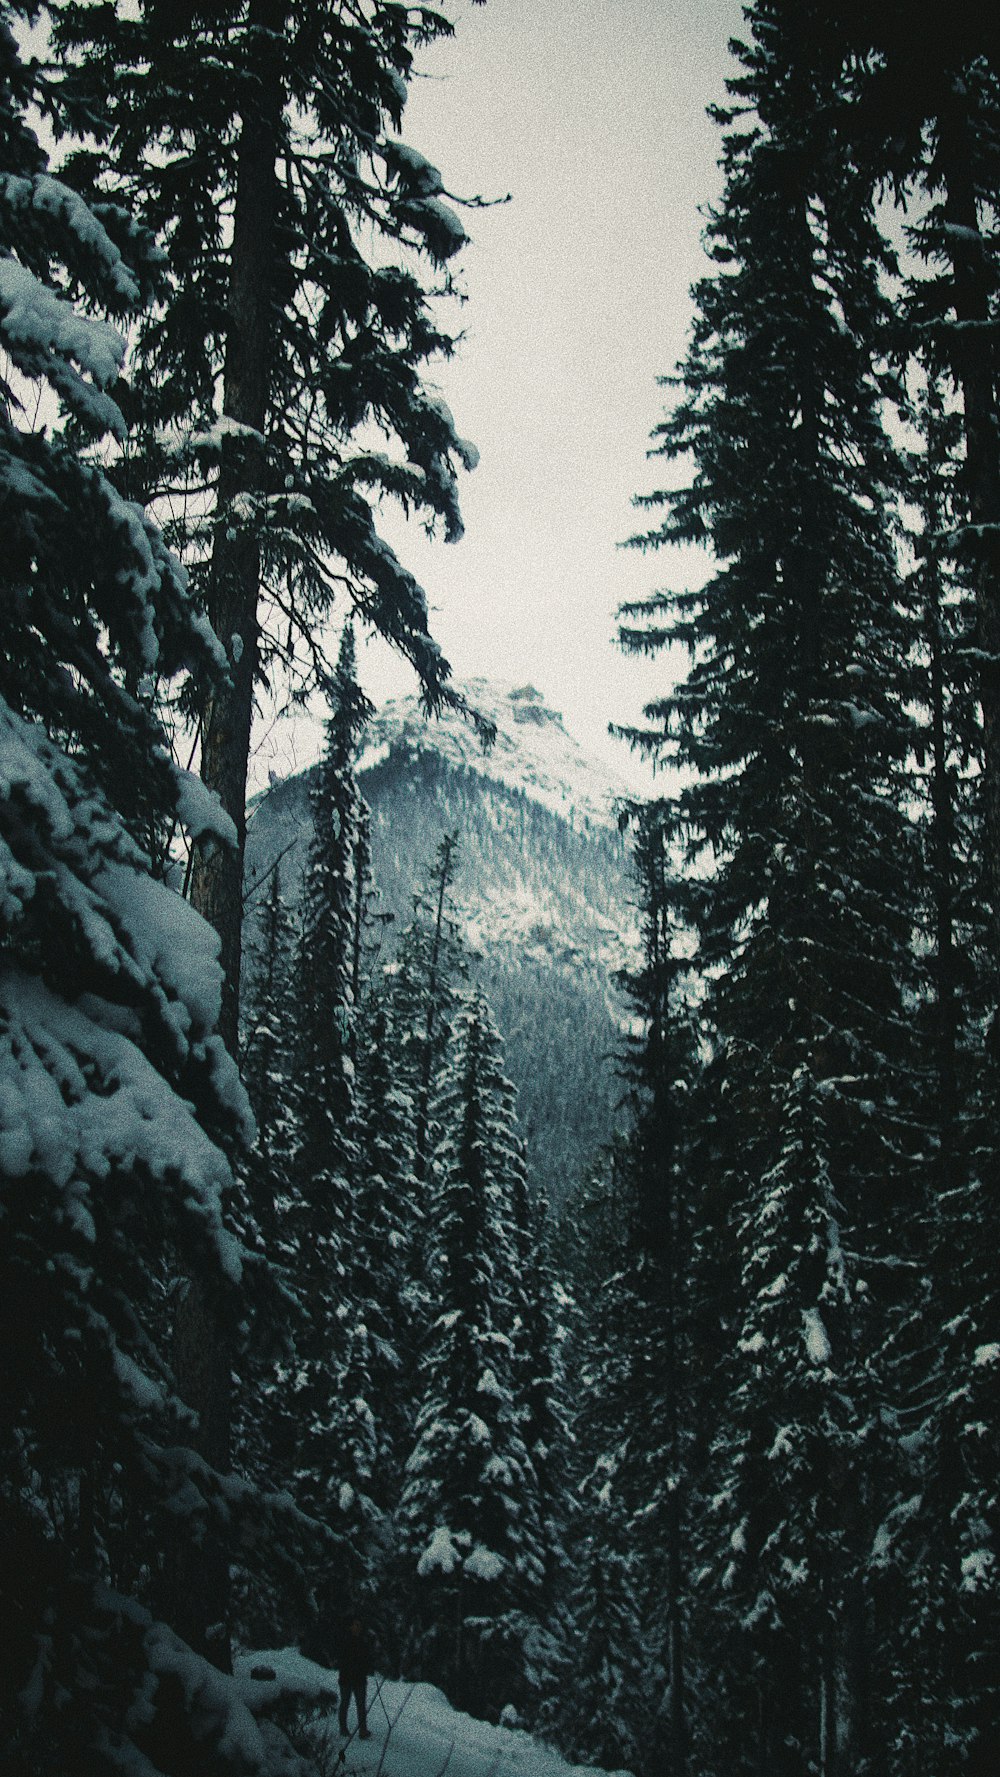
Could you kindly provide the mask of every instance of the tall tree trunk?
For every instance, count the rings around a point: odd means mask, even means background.
[[[225,978],[221,1033],[233,1054],[237,1048],[242,926],[242,884],[246,826],[245,802],[254,688],[259,659],[258,607],[261,576],[259,520],[252,508],[264,489],[264,440],[272,367],[272,287],[278,188],[276,164],[283,96],[272,45],[283,35],[287,0],[251,0],[249,20],[258,75],[253,88],[259,102],[242,119],[232,243],[223,411],[241,430],[224,442],[220,471],[208,614],[230,657],[230,678],[212,690],[203,712],[202,778],[217,794],[236,825],[238,843],[235,852],[216,847],[199,852],[191,885],[194,903],[219,932]]]
[[[224,981],[220,1032],[232,1055],[238,1052],[246,788],[255,678],[258,666],[261,557],[255,499],[264,490],[264,439],[272,363],[272,289],[278,186],[276,162],[284,94],[274,48],[283,35],[287,0],[251,0],[248,18],[250,50],[256,76],[242,121],[231,256],[223,412],[240,429],[224,442],[220,469],[208,615],[230,658],[230,676],[208,696],[202,714],[202,776],[236,824],[237,848],[206,847],[198,852],[192,876],[192,902],[219,933]],[[181,1396],[198,1414],[197,1448],[214,1469],[226,1472],[231,1462],[232,1327],[224,1306],[209,1297],[198,1279],[189,1279],[179,1301],[175,1333],[175,1367]],[[217,1529],[204,1550],[189,1551],[178,1576],[177,1624],[190,1642],[229,1668],[229,1548]]]

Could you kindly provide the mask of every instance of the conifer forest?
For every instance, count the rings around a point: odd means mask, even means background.
[[[995,1777],[1000,1763],[1000,29],[994,7],[956,0],[926,29],[903,0],[748,0],[716,124],[722,195],[704,211],[705,262],[683,360],[663,367],[655,484],[624,517],[650,589],[617,611],[619,648],[662,666],[662,687],[619,740],[657,765],[656,791],[619,802],[613,830],[626,861],[600,917],[634,937],[622,967],[584,957],[616,1040],[563,988],[527,1020],[536,1125],[563,1076],[581,1103],[526,1147],[511,1073],[519,977],[485,970],[460,911],[463,866],[482,839],[451,825],[395,855],[406,917],[387,914],[361,757],[375,712],[361,673],[362,639],[380,635],[409,663],[426,714],[460,722],[488,761],[495,724],[438,644],[426,594],[384,528],[390,507],[412,513],[444,543],[461,537],[460,484],[477,459],[434,389],[434,366],[461,350],[460,269],[478,210],[406,138],[405,106],[422,51],[463,24],[416,0],[0,0],[0,1461],[0,1762],[10,1777],[320,1777],[358,1769],[276,1677],[275,1649],[336,1677],[336,1626],[360,1614],[387,1682],[437,1686],[453,1710],[516,1731],[523,1777],[551,1758],[639,1777]],[[248,801],[257,714],[263,696],[324,712],[296,880],[280,856],[246,889]],[[568,871],[564,828],[510,795],[491,817]],[[606,1140],[588,1134],[604,1102],[615,1109]]]

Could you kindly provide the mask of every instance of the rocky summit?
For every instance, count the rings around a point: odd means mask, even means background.
[[[619,832],[615,801],[627,792],[605,767],[588,757],[537,688],[474,680],[460,686],[470,706],[496,726],[495,742],[484,750],[474,726],[453,712],[428,720],[416,697],[388,702],[370,721],[357,773],[372,812],[373,863],[386,935],[375,968],[392,961],[395,936],[411,917],[413,900],[444,833],[459,834],[459,867],[452,899],[472,956],[472,975],[484,986],[506,1041],[508,1070],[517,1090],[521,1127],[534,1180],[558,1204],[614,1132],[620,1087],[613,1061],[621,1042],[625,1013],[608,980],[627,960],[635,938],[626,845]],[[271,873],[279,862],[287,899],[297,899],[310,833],[308,771],[273,784],[254,804],[248,829],[247,894],[251,913],[262,904]]]

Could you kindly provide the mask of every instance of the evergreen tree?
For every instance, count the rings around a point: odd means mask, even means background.
[[[741,1229],[743,1321],[728,1369],[730,1392],[715,1454],[715,1511],[728,1530],[719,1587],[739,1600],[741,1624],[729,1644],[733,1664],[738,1670],[740,1634],[751,1631],[753,1712],[743,1723],[754,1763],[776,1770],[799,1770],[804,1747],[822,1770],[857,1769],[867,1672],[856,1664],[865,1649],[863,1542],[859,1534],[865,1476],[872,1452],[855,1403],[868,1392],[857,1368],[854,1293],[841,1241],[839,1211],[825,1154],[826,1135],[815,1083],[804,1062],[786,1095],[783,1147],[775,1165],[749,1196],[752,1225]]]
[[[676,1775],[685,1769],[688,1746],[688,1631],[696,1424],[701,1421],[697,1352],[710,1348],[705,1303],[692,1297],[704,1285],[695,1230],[703,1211],[693,1200],[689,1099],[696,1071],[693,1020],[681,994],[689,966],[675,921],[675,873],[669,838],[670,816],[664,803],[653,802],[632,810],[635,823],[633,862],[642,945],[639,967],[620,976],[641,1026],[623,1058],[632,1119],[626,1172],[632,1196],[629,1220],[628,1280],[635,1311],[631,1363],[632,1430],[627,1495],[632,1503],[634,1544],[648,1578],[643,1590],[643,1617],[648,1638],[658,1651],[665,1679],[663,1699],[647,1756],[660,1757]]]
[[[872,1650],[863,1579],[879,1481],[865,1460],[880,1389],[862,1358],[901,1310],[900,1223],[921,1140],[914,1126],[914,1058],[904,999],[912,980],[914,847],[901,787],[910,736],[906,666],[910,636],[885,515],[900,477],[881,419],[887,385],[878,360],[888,316],[879,281],[888,260],[874,219],[870,182],[850,157],[825,151],[844,90],[786,6],[756,4],[725,143],[726,194],[708,232],[718,271],[697,289],[698,313],[676,408],[658,432],[666,459],[694,458],[693,477],[646,502],[667,515],[640,543],[710,542],[716,563],[701,591],[659,596],[626,614],[625,644],[646,649],[673,638],[687,644],[693,661],[685,684],[650,708],[644,743],[694,775],[677,800],[676,832],[693,869],[677,900],[696,937],[695,962],[706,984],[707,1094],[715,1158],[707,1192],[725,1207],[728,1273],[718,1278],[732,1346],[716,1381],[725,1396],[716,1438],[734,1461],[741,1448],[744,1401],[740,1354],[759,1294],[757,1249],[771,1184],[787,1163],[800,1083],[807,1078],[819,1128],[801,1154],[798,1213],[773,1224],[782,1250],[766,1249],[771,1284],[798,1276],[798,1241],[837,1219],[863,1267],[844,1290],[873,1290],[881,1313],[862,1322],[846,1298],[831,1346],[839,1396],[829,1425],[823,1389],[812,1391],[810,1430],[824,1461],[797,1467],[783,1495],[770,1493],[766,1458],[793,1414],[795,1387],[780,1343],[762,1345],[748,1396],[759,1413],[760,1466],[749,1475],[745,1511],[718,1517],[715,1572],[733,1577],[714,1594],[714,1617],[737,1638],[731,1666],[751,1687],[726,1699],[729,1733],[751,1718],[758,1665],[771,1674],[758,1736],[742,1743],[740,1769],[760,1758],[817,1759],[826,1773],[850,1769],[865,1751],[866,1707],[861,1677]],[[836,1549],[821,1578],[834,1592],[812,1621],[820,1639],[837,1619],[837,1648],[816,1641],[805,1669],[789,1635],[787,1669],[775,1658],[755,1582],[723,1557],[733,1538],[788,1554],[826,1501],[836,1520],[822,1525],[822,1547]],[[823,1277],[804,1281],[799,1314],[812,1313]]]
[[[221,1035],[235,1053],[240,985],[246,781],[254,699],[263,675],[304,661],[326,671],[316,634],[339,592],[414,663],[430,706],[448,698],[448,667],[429,635],[425,595],[375,529],[374,502],[385,493],[457,537],[456,464],[475,461],[447,413],[420,382],[427,361],[453,344],[433,320],[417,264],[441,274],[465,238],[435,168],[396,139],[416,47],[451,29],[440,13],[368,0],[359,10],[332,0],[232,0],[177,11],[153,0],[133,11],[66,1],[55,17],[62,120],[98,147],[74,156],[74,176],[134,212],[163,240],[169,268],[162,303],[134,339],[142,439],[122,466],[123,485],[145,502],[159,500],[170,516],[168,539],[181,552],[227,651],[229,669],[199,701],[200,769],[236,826],[236,849],[198,848],[192,878],[193,901],[220,933],[224,981]],[[232,1352],[196,1279],[180,1304],[178,1346],[182,1393],[199,1414],[204,1453],[218,1464],[228,1461]],[[208,1624],[227,1619],[224,1549],[217,1563],[183,1582]],[[398,454],[357,443],[367,424]]]
[[[976,618],[968,557],[959,545],[965,501],[959,440],[963,422],[933,377],[917,402],[923,448],[910,459],[918,527],[913,578],[923,621],[918,683],[926,724],[919,785],[923,798],[925,1000],[922,1008],[927,1088],[923,1110],[932,1148],[920,1198],[922,1287],[911,1317],[899,1329],[892,1352],[899,1406],[893,1420],[898,1489],[877,1537],[879,1605],[891,1627],[895,1655],[879,1702],[899,1773],[917,1772],[930,1753],[941,1772],[986,1769],[1000,1678],[995,1659],[997,1592],[989,1579],[1000,1520],[994,1483],[997,1424],[991,1380],[1000,1297],[989,1230],[994,1212],[982,1184],[992,1166],[996,1128],[991,1066],[982,1041],[993,1007],[989,898],[983,842],[983,743],[977,687]]]
[[[891,187],[907,206],[908,241],[920,265],[905,306],[906,348],[948,379],[957,396],[963,442],[960,495],[950,535],[968,575],[976,613],[975,669],[983,722],[983,801],[980,839],[996,953],[1000,897],[1000,685],[993,662],[1000,648],[996,523],[1000,505],[1000,451],[997,440],[997,365],[994,329],[999,291],[994,248],[995,208],[1000,179],[997,127],[1000,116],[1000,34],[993,16],[963,0],[955,7],[944,44],[913,37],[905,9],[895,3],[878,11],[844,0],[836,7],[809,4],[801,10],[800,29],[816,36],[829,60],[845,69],[845,104],[837,124],[845,150],[871,179]]]
[[[902,1589],[889,1595],[906,1634],[893,1668],[888,1726],[904,1769],[912,1769],[931,1743],[941,1769],[986,1766],[997,1699],[997,1587],[991,1579],[998,1527],[995,1485],[998,1424],[990,1378],[999,1304],[993,1195],[984,1181],[997,1167],[997,910],[1000,905],[1000,708],[996,664],[1000,619],[997,542],[1000,495],[997,407],[995,216],[1000,173],[997,151],[1000,86],[1000,40],[993,15],[961,3],[942,43],[914,37],[902,7],[806,7],[801,27],[824,36],[827,53],[851,74],[838,127],[847,153],[875,179],[890,184],[907,206],[908,240],[916,258],[903,310],[902,345],[917,356],[932,386],[923,421],[928,446],[915,460],[913,496],[923,519],[916,576],[927,625],[925,702],[930,733],[929,898],[930,1125],[936,1153],[923,1200],[921,1268],[934,1280],[919,1326],[908,1325],[908,1394],[900,1420],[903,1493],[883,1528],[882,1556]],[[988,1009],[986,1055],[978,1072],[982,1004]],[[974,688],[980,709],[967,708]]]
[[[684,1771],[690,1734],[691,1655],[691,1570],[696,1542],[697,1429],[706,1421],[702,1368],[713,1345],[714,1306],[692,1299],[705,1285],[696,1231],[702,1210],[693,1200],[689,1099],[694,1076],[694,1030],[680,991],[688,967],[675,925],[675,874],[669,841],[670,813],[667,804],[651,803],[630,810],[635,826],[633,862],[642,945],[638,966],[620,975],[637,1017],[623,1062],[632,1126],[584,1201],[595,1211],[597,1190],[606,1196],[590,1240],[598,1260],[597,1278],[583,1286],[588,1303],[596,1291],[601,1313],[583,1331],[585,1367],[578,1393],[581,1404],[575,1429],[584,1506],[579,1560],[587,1578],[577,1596],[574,1615],[591,1686],[569,1709],[575,1749],[589,1757],[635,1759],[643,1770]],[[641,1649],[641,1682],[618,1669],[614,1707],[620,1725],[613,1732],[599,1714],[600,1666],[587,1664],[608,1635],[599,1618],[615,1598],[621,1616],[626,1582],[632,1588],[630,1642]],[[611,1568],[597,1586],[589,1572],[605,1547],[616,1551],[618,1587],[611,1590]],[[614,1666],[618,1652],[604,1648],[602,1659]]]
[[[979,1032],[988,1005],[989,973],[983,953],[988,946],[987,894],[981,851],[981,801],[982,729],[975,684],[975,612],[966,574],[957,559],[955,528],[960,508],[959,415],[947,407],[940,378],[932,377],[918,392],[914,416],[921,444],[908,458],[912,503],[918,518],[910,540],[914,554],[911,597],[919,624],[914,691],[925,724],[918,745],[914,789],[919,793],[923,896],[922,941],[929,958],[924,1019],[931,1108],[924,1111],[934,1139],[935,1161],[930,1185],[932,1197],[942,1198],[961,1175],[969,1153],[968,1119],[961,1108],[974,1102],[981,1043]]]
[[[142,431],[125,471],[142,495],[170,501],[169,540],[182,552],[230,654],[231,672],[201,711],[202,772],[236,822],[241,844],[234,862],[203,856],[195,869],[194,894],[221,932],[233,1039],[239,982],[239,913],[247,756],[254,694],[262,671],[278,672],[303,657],[307,684],[326,672],[315,634],[339,592],[412,660],[431,705],[446,696],[447,666],[428,634],[425,596],[376,531],[372,505],[383,493],[459,535],[454,466],[475,456],[419,379],[428,360],[451,350],[452,340],[434,323],[417,265],[440,275],[466,238],[433,167],[397,139],[415,49],[452,28],[431,8],[405,12],[378,0],[352,10],[333,0],[236,0],[177,11],[151,0],[131,14],[72,2],[59,7],[55,39],[65,61],[60,97],[69,126],[98,139],[98,151],[77,155],[78,173],[122,194],[163,242],[169,265],[165,298],[134,339]],[[369,421],[398,455],[352,442]]]
[[[580,1487],[578,1533],[574,1542],[571,1605],[578,1637],[573,1648],[571,1692],[561,1703],[560,1737],[576,1759],[608,1768],[645,1769],[647,1760],[654,1675],[643,1638],[637,1601],[642,1579],[631,1539],[627,1510],[620,1491],[615,1456],[601,1455]]]
[[[257,1139],[243,1166],[250,1225],[267,1264],[268,1289],[256,1302],[252,1336],[238,1356],[234,1443],[238,1468],[262,1485],[288,1490],[299,1436],[295,1395],[296,1349],[302,1332],[304,1308],[296,1289],[295,1202],[296,1090],[295,1036],[297,1028],[296,966],[297,930],[286,904],[280,866],[275,868],[251,954],[242,1050],[243,1075],[256,1121]],[[235,1627],[245,1644],[267,1646],[302,1633],[309,1614],[301,1567],[316,1565],[316,1533],[286,1517],[281,1532],[266,1554],[256,1547],[252,1567],[237,1565]]]
[[[633,1498],[627,1479],[640,1408],[633,1393],[636,1348],[646,1340],[648,1326],[629,1286],[629,1248],[634,1206],[623,1144],[604,1156],[570,1206],[569,1270],[577,1311],[572,1323],[574,1352],[571,1369],[573,1506],[568,1525],[569,1578],[566,1603],[571,1678],[559,1696],[555,1725],[561,1741],[577,1759],[642,1770],[652,1753],[659,1678],[643,1634],[641,1558],[634,1535]]]
[[[242,1071],[257,1125],[257,1142],[250,1160],[253,1210],[268,1247],[279,1262],[288,1261],[280,1246],[281,1214],[287,1206],[294,1125],[293,1107],[296,1073],[295,1048],[296,1025],[294,984],[297,937],[294,921],[286,906],[280,866],[275,868],[252,955],[248,1000],[241,1051]]]
[[[564,1561],[565,1499],[568,1431],[566,1416],[564,1364],[561,1346],[566,1336],[567,1300],[557,1281],[549,1246],[549,1211],[544,1199],[536,1195],[532,1202],[526,1170],[517,1167],[512,1174],[509,1210],[512,1259],[509,1282],[514,1389],[521,1406],[523,1437],[538,1483],[546,1572],[545,1598],[550,1606],[555,1603],[559,1570]]]
[[[349,625],[343,633],[337,666],[330,688],[331,705],[324,752],[313,774],[310,789],[311,833],[302,900],[299,988],[300,1018],[298,1049],[300,1167],[306,1175],[330,1165],[347,1138],[353,1103],[352,1028],[356,1017],[355,987],[358,971],[357,898],[365,893],[356,883],[359,838],[363,840],[360,799],[355,774],[359,742],[372,708],[357,684],[353,630]]]
[[[370,708],[356,681],[353,631],[344,630],[331,698],[324,753],[313,774],[310,796],[312,827],[303,891],[298,961],[294,1173],[283,1237],[289,1249],[289,1277],[303,1307],[294,1368],[295,1415],[298,1425],[294,1486],[298,1500],[336,1535],[343,1552],[342,1584],[355,1575],[362,1559],[352,1507],[372,1470],[372,1407],[359,1370],[365,1365],[365,1342],[352,1292],[352,1269],[359,1236],[356,1195],[358,1165],[352,1049],[356,852],[360,802],[354,772],[359,739]]]
[[[396,1072],[396,1037],[383,1004],[375,1003],[362,1023],[358,1058],[357,1135],[357,1233],[351,1276],[351,1292],[370,1352],[370,1389],[375,1429],[374,1457],[368,1492],[378,1521],[379,1593],[384,1594],[391,1581],[386,1559],[391,1553],[390,1521],[399,1497],[403,1466],[412,1444],[415,1387],[421,1334],[427,1319],[426,1295],[421,1284],[419,1255],[425,1242],[425,1221],[414,1170],[413,1099]],[[379,1644],[399,1654],[399,1626],[387,1610]]]
[[[0,1737],[4,1769],[30,1777],[74,1769],[262,1772],[278,1759],[277,1736],[254,1720],[234,1685],[185,1644],[183,1603],[167,1586],[162,1551],[171,1539],[203,1556],[241,1499],[192,1449],[192,1424],[179,1405],[164,1326],[164,1283],[179,1261],[211,1296],[224,1325],[242,1312],[241,1252],[223,1223],[223,1201],[232,1188],[229,1154],[250,1132],[249,1108],[216,1031],[222,989],[216,935],[152,868],[149,840],[163,853],[173,824],[231,846],[234,831],[214,800],[173,763],[151,687],[221,671],[223,653],[190,599],[183,573],[140,508],[124,500],[98,462],[102,438],[125,436],[116,394],[125,346],[117,325],[130,319],[156,271],[149,241],[121,209],[93,208],[53,175],[27,117],[47,100],[36,66],[22,61],[13,35],[35,19],[34,7],[5,4],[0,15],[0,499],[4,536],[0,628],[2,1144],[1,1319],[8,1373],[0,1428],[5,1635]]]
[[[414,918],[403,935],[391,980],[391,1003],[400,1046],[398,1060],[403,1079],[408,1083],[414,1102],[414,1166],[418,1182],[425,1181],[435,1137],[433,1110],[437,1080],[451,1031],[451,1017],[457,1003],[457,985],[467,973],[467,959],[451,895],[459,864],[458,833],[446,833],[441,839],[425,886],[414,896]]]
[[[435,1157],[432,1222],[434,1294],[432,1323],[423,1364],[421,1403],[399,1511],[401,1547],[419,1576],[418,1631],[411,1653],[419,1672],[438,1673],[457,1703],[480,1712],[517,1701],[525,1686],[525,1642],[533,1627],[544,1574],[536,1477],[524,1441],[515,1378],[510,1322],[512,1186],[524,1162],[514,1129],[513,1090],[502,1074],[500,1042],[481,994],[460,1012],[436,1110],[442,1133]]]

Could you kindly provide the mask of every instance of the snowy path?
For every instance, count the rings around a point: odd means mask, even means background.
[[[343,1777],[457,1777],[606,1777],[591,1767],[573,1766],[522,1730],[494,1726],[454,1711],[441,1692],[429,1685],[375,1679],[370,1683],[368,1716],[371,1739],[363,1743],[353,1736],[344,1747]],[[252,1666],[273,1668],[283,1689],[318,1698],[336,1688],[335,1675],[305,1659],[294,1649],[246,1655],[236,1665],[246,1683]],[[332,1728],[336,1727],[336,1709],[330,1715]],[[609,1777],[627,1777],[626,1773],[613,1773]]]

